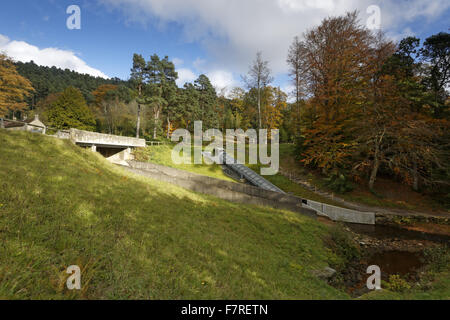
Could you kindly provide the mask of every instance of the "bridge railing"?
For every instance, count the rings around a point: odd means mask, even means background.
[[[164,145],[165,143],[161,141],[146,141],[146,145],[148,146],[152,146],[156,145],[157,146]]]

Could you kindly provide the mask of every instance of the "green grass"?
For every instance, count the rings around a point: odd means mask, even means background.
[[[361,299],[368,300],[450,300],[450,272],[447,266],[447,271],[436,273],[431,275],[433,279],[428,282],[428,288],[421,288],[416,286],[409,290],[406,290],[402,292],[397,292],[386,290],[381,290],[373,291],[362,296]],[[424,285],[423,280],[421,285]]]
[[[211,165],[201,164],[175,164],[172,160],[171,156],[173,147],[176,145],[172,144],[165,144],[163,145],[155,146],[151,146],[135,151],[136,159],[142,161],[149,161],[153,163],[168,166],[174,168],[191,172],[219,179],[230,181],[235,181],[224,174],[220,165],[215,164]]]
[[[172,185],[136,176],[110,164],[98,155],[61,140],[30,133],[0,131],[0,298],[13,299],[235,299],[340,299],[349,297],[311,275],[310,270],[323,267],[336,257],[324,246],[322,238],[328,234],[327,227],[312,219],[291,212],[231,203],[209,196],[197,194]],[[66,290],[66,267],[77,264],[82,270],[82,288],[79,292]]]
[[[322,196],[308,189],[307,189],[296,183],[291,181],[290,179],[284,176],[279,173],[275,174],[277,175],[265,176],[263,177],[280,188],[284,191],[305,199],[316,201],[333,205],[340,207],[344,207],[341,203]],[[257,164],[258,165],[247,165],[256,172],[260,174],[260,169],[261,165]]]

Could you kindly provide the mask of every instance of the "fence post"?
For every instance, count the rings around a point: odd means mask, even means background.
[[[4,125],[4,119],[2,118],[0,118],[0,128],[4,129],[5,128]]]

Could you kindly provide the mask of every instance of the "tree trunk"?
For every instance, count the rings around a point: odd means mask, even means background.
[[[171,128],[169,115],[167,115],[167,139],[170,139],[170,128]]]
[[[155,141],[157,138],[157,124],[159,117],[159,109],[158,107],[155,111],[154,119],[154,123],[153,138]]]
[[[259,124],[259,128],[260,130],[262,126],[261,125],[261,102],[260,91],[260,87],[258,87],[258,110]]]
[[[140,120],[141,107],[139,103],[138,105],[137,112],[137,116],[136,133],[136,138],[139,138],[140,128],[140,122],[141,118]]]
[[[413,179],[413,190],[415,191],[419,191],[419,182],[418,173],[417,162],[415,158],[413,161],[413,173],[412,171]]]
[[[379,148],[380,147],[376,146],[374,158],[374,162],[370,177],[369,182],[369,188],[372,192],[373,191],[374,185],[376,179],[377,173],[379,166],[380,162],[379,157]]]
[[[138,102],[137,115],[136,133],[136,138],[139,138],[140,126],[140,120],[141,106]],[[142,86],[143,85],[139,84],[138,89],[139,99],[140,99],[142,92]]]

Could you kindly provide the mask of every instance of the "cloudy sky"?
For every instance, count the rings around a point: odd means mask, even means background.
[[[34,60],[37,64],[71,69],[83,73],[104,77],[128,78],[133,53],[141,53],[147,58],[154,53],[163,56],[167,55],[175,64],[180,78],[177,84],[195,80],[199,74],[206,73],[217,88],[240,85],[240,75],[245,74],[257,51],[262,51],[265,59],[269,61],[275,78],[275,84],[287,89],[289,85],[286,61],[287,50],[294,36],[299,35],[319,23],[323,18],[342,14],[347,11],[358,10],[362,25],[373,20],[373,12],[367,9],[374,5],[380,8],[380,26],[394,41],[408,35],[414,35],[422,39],[440,31],[449,31],[450,0],[404,0],[390,1],[368,0],[145,0],[38,0],[6,0],[1,3],[0,18],[0,49],[16,60],[23,61]],[[69,16],[66,12],[69,5],[78,5],[81,9],[81,30],[69,30],[65,23]]]

